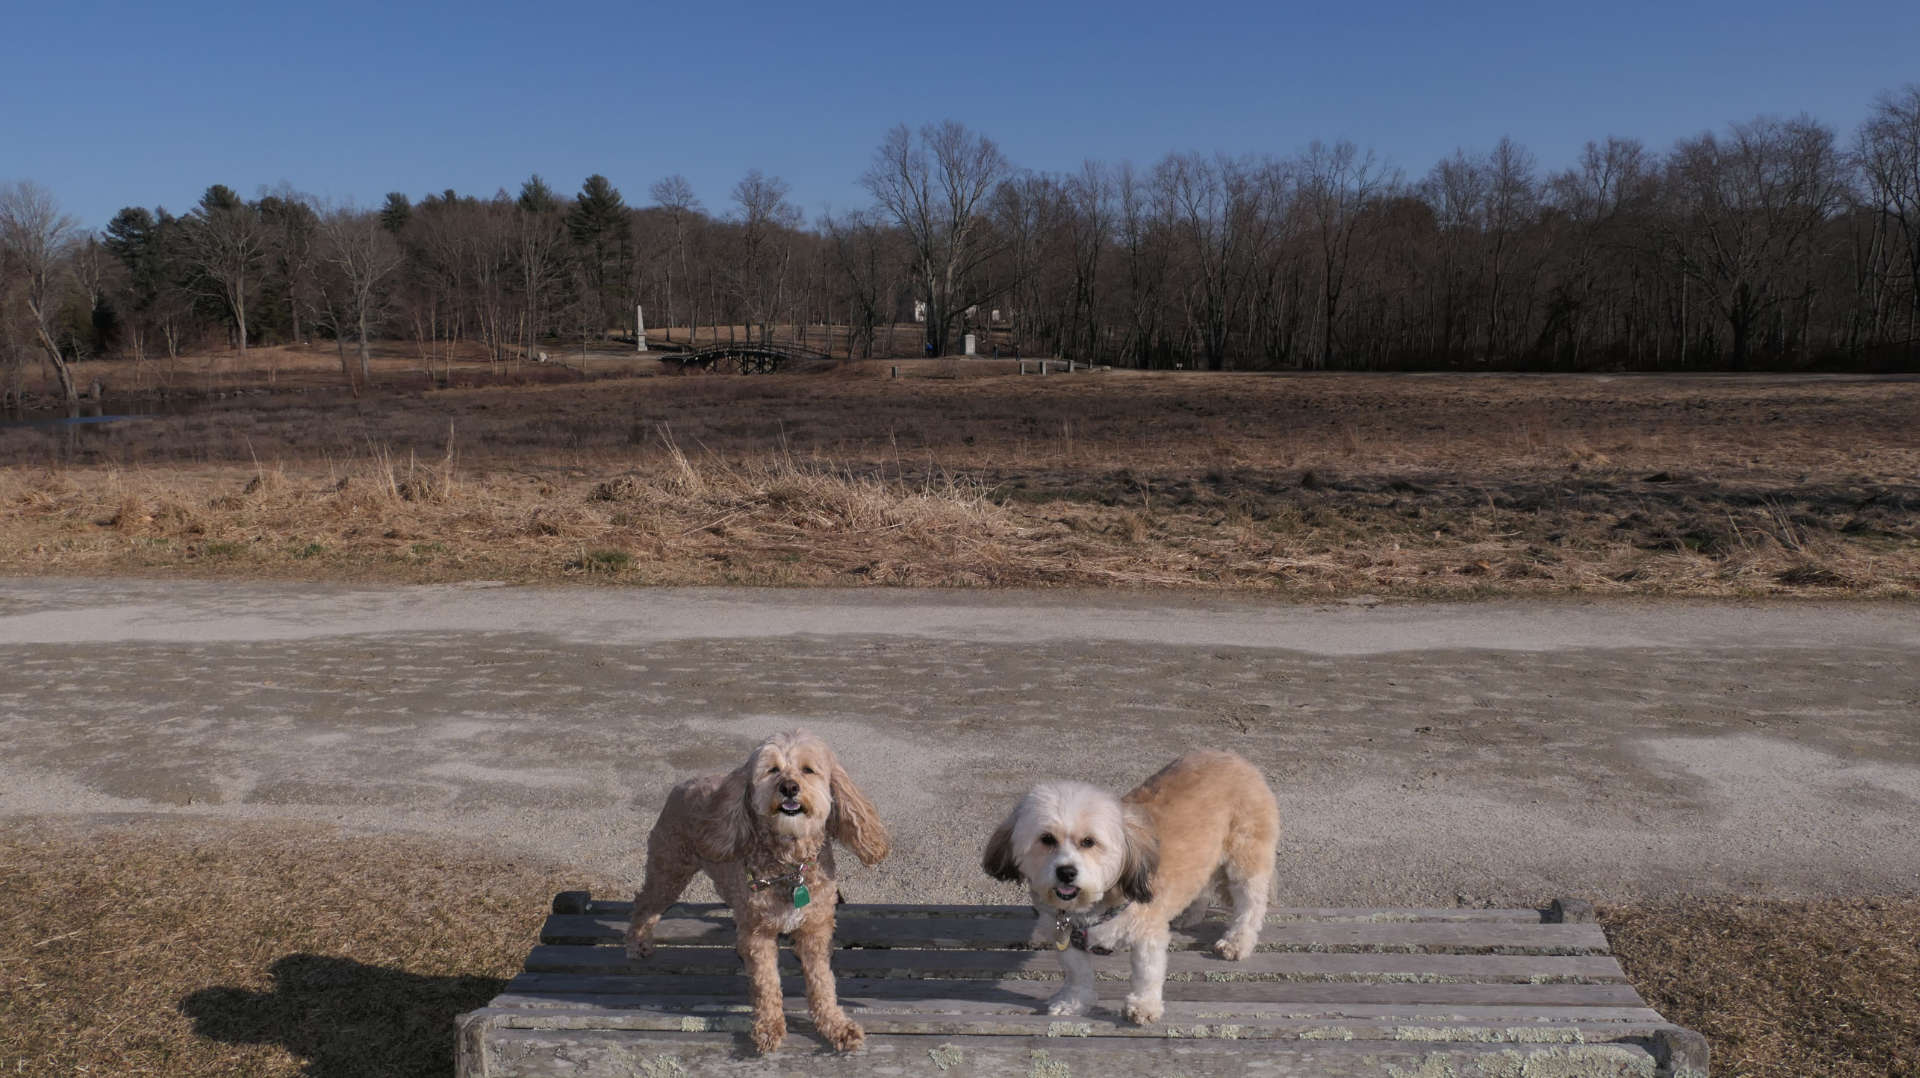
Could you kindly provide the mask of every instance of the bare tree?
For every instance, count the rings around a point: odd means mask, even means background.
[[[781,309],[791,248],[785,237],[801,224],[801,211],[785,198],[790,186],[782,179],[763,175],[759,169],[752,169],[735,185],[731,196],[737,206],[741,255],[733,267],[735,293],[741,301],[749,323],[763,325]]]
[[[1316,140],[1300,158],[1297,166],[1298,202],[1306,214],[1318,253],[1321,289],[1321,331],[1319,367],[1332,367],[1336,353],[1335,326],[1353,257],[1355,237],[1363,219],[1362,210],[1397,181],[1369,150],[1364,151],[1344,140],[1329,146]]]
[[[291,340],[296,344],[304,343],[306,337],[302,329],[303,317],[314,305],[314,245],[316,222],[311,198],[284,184],[259,199],[257,207],[269,237],[268,262],[277,277],[291,325]]]
[[[1868,194],[1899,245],[1905,265],[1908,294],[1906,348],[1910,355],[1920,344],[1920,84],[1906,86],[1901,92],[1881,95],[1857,136],[1855,154],[1866,182]]]
[[[391,233],[382,227],[378,213],[359,210],[349,205],[328,211],[319,217],[323,260],[331,267],[337,283],[335,293],[344,296],[357,342],[361,381],[365,381],[370,374],[369,333],[383,299],[382,285],[402,261],[401,252]],[[352,382],[352,371],[343,371]]]
[[[921,128],[918,138],[903,124],[887,134],[862,182],[907,236],[913,255],[914,280],[926,303],[926,340],[934,354],[947,353],[953,319],[972,302],[967,293],[974,272],[993,252],[993,236],[985,216],[987,198],[1012,170],[995,142],[951,120]]]
[[[75,225],[71,218],[61,213],[51,194],[35,183],[23,181],[0,187],[0,256],[4,256],[6,274],[18,283],[13,290],[28,316],[31,335],[55,373],[63,398],[71,404],[79,397],[72,373],[53,335],[54,304],[58,302],[57,275],[74,239]]]
[[[1442,355],[1452,355],[1460,346],[1461,336],[1471,334],[1464,307],[1473,290],[1470,278],[1479,262],[1477,251],[1483,239],[1481,225],[1487,190],[1486,176],[1481,164],[1459,149],[1450,157],[1436,163],[1419,186],[1420,194],[1435,215],[1438,288],[1436,320],[1437,347]]]
[[[1813,234],[1835,206],[1841,191],[1841,163],[1831,130],[1805,116],[1791,121],[1763,119],[1733,126],[1724,139],[1711,133],[1678,143],[1669,164],[1670,188],[1676,200],[1675,215],[1668,229],[1674,254],[1684,272],[1707,290],[1730,332],[1732,367],[1743,370],[1751,360],[1753,334],[1762,315],[1787,298],[1792,277]]]
[[[226,306],[234,322],[237,349],[244,354],[248,347],[248,306],[260,286],[261,269],[269,248],[269,231],[256,206],[247,204],[222,184],[210,187],[188,219],[187,237],[196,266]]]
[[[1087,160],[1079,173],[1069,178],[1064,185],[1065,207],[1065,224],[1071,249],[1073,283],[1071,324],[1079,353],[1091,360],[1099,347],[1101,314],[1099,302],[1100,270],[1111,241],[1115,214],[1115,186],[1108,167]]]
[[[1063,320],[1061,298],[1053,293],[1065,275],[1053,271],[1057,262],[1055,240],[1063,207],[1058,181],[1046,174],[1025,172],[999,185],[993,197],[993,226],[998,236],[997,256],[991,267],[996,292],[1005,292],[1012,309],[1011,323],[1016,348],[1036,348],[1060,355]]]
[[[1120,252],[1125,265],[1124,288],[1120,302],[1128,320],[1124,350],[1138,367],[1151,367],[1163,333],[1166,300],[1171,272],[1166,243],[1161,241],[1165,230],[1152,214],[1151,182],[1141,177],[1130,162],[1120,165],[1116,181]]]
[[[532,358],[538,337],[548,290],[562,276],[563,268],[559,254],[565,235],[558,198],[540,176],[534,174],[522,187],[516,203],[516,251],[521,273],[522,297],[524,305],[522,358]]]
[[[1504,357],[1508,350],[1503,331],[1502,304],[1522,230],[1537,217],[1536,163],[1531,153],[1504,136],[1488,155],[1485,166],[1487,192],[1483,229],[1487,238],[1485,275],[1487,293],[1483,339],[1487,356]]]
[[[125,275],[124,268],[115,260],[96,234],[87,232],[71,246],[69,262],[72,280],[78,289],[78,299],[86,316],[86,349],[88,354],[103,354],[111,344],[115,328],[112,321],[113,313],[108,301],[109,294],[118,289]],[[75,339],[69,351],[76,356],[82,355],[81,342]],[[77,338],[80,334],[79,327],[70,325],[69,338]]]
[[[1578,367],[1584,347],[1593,336],[1592,323],[1602,312],[1630,310],[1633,268],[1644,258],[1647,245],[1637,240],[1644,215],[1652,207],[1659,167],[1638,140],[1610,136],[1603,142],[1588,141],[1576,165],[1554,176],[1547,182],[1546,203],[1566,218],[1567,232],[1559,246],[1560,256],[1544,333],[1551,341],[1562,341],[1567,360]],[[1632,351],[1631,332],[1627,333],[1626,351]]]
[[[1258,181],[1258,165],[1223,157],[1209,159],[1196,154],[1174,154],[1162,160],[1153,177],[1159,216],[1168,224],[1189,275],[1188,318],[1197,333],[1206,368],[1218,370],[1226,366],[1231,326],[1240,308],[1249,279],[1249,266],[1266,240],[1267,216],[1261,211],[1266,188]]]
[[[692,277],[688,264],[688,231],[703,213],[703,207],[686,178],[677,173],[655,183],[650,189],[651,198],[667,213],[671,227],[673,247],[680,263],[680,278],[690,286]],[[666,314],[669,325],[674,317],[672,260],[668,260],[666,279]],[[690,335],[692,331],[693,316],[690,310],[686,319]]]
[[[848,356],[870,358],[873,353],[876,327],[883,317],[892,321],[892,284],[897,278],[897,265],[900,255],[892,236],[875,214],[867,211],[855,211],[836,218],[829,213],[823,220],[834,263],[840,272],[849,314]]]

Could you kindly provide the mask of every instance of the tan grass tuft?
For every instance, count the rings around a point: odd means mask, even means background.
[[[701,474],[674,440],[668,427],[662,424],[658,431],[666,448],[670,467],[668,481],[669,489],[678,494],[697,497],[705,493],[705,482]]]
[[[1849,576],[1832,567],[1812,561],[1803,561],[1775,573],[1775,577],[1780,583],[1795,587],[1852,588],[1857,586],[1857,582]]]
[[[639,480],[632,476],[621,476],[597,484],[588,496],[591,501],[625,501],[635,499],[643,494],[644,489]]]
[[[242,493],[248,497],[262,500],[282,495],[288,490],[288,481],[282,468],[276,467],[270,470],[263,469],[257,472],[251,477],[243,488]]]

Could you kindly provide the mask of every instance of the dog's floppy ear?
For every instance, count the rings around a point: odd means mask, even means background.
[[[1158,845],[1157,834],[1146,812],[1132,804],[1125,804],[1122,811],[1125,842],[1118,886],[1124,896],[1134,902],[1147,903],[1152,901],[1151,879],[1158,866]]]
[[[832,805],[827,826],[830,835],[855,853],[864,864],[871,866],[885,858],[890,851],[890,837],[873,804],[852,781],[836,757],[830,761],[830,789]]]
[[[758,755],[757,750],[739,767],[725,776],[719,790],[709,805],[709,811],[699,815],[694,825],[694,843],[702,859],[718,863],[740,860],[751,841],[754,816],[751,800],[753,775]]]
[[[999,880],[1011,882],[1021,879],[1021,873],[1012,849],[1012,834],[1019,811],[1017,807],[991,835],[983,853],[982,868],[989,875]]]

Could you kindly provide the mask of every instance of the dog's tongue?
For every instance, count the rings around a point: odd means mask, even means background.
[[[780,807],[783,811],[790,812],[796,812],[800,811],[802,807],[800,802],[796,799],[789,799],[781,803]]]
[[[1078,886],[1063,885],[1056,887],[1056,893],[1061,899],[1070,900],[1078,896],[1079,890]]]

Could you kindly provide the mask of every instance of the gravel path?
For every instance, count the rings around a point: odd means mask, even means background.
[[[897,853],[879,868],[849,872],[855,901],[1017,901],[977,869],[978,846],[1015,796],[1037,778],[1065,775],[1123,789],[1191,746],[1227,747],[1250,757],[1274,782],[1285,821],[1279,890],[1283,904],[1534,903],[1565,893],[1596,899],[1725,891],[1783,897],[1920,891],[1920,611],[1905,606],[1514,603],[1293,606],[1186,597],[994,592],[507,589],[469,586],[386,589],[136,580],[0,581],[0,824],[58,816],[79,827],[171,817],[325,822],[345,832],[418,832],[630,878],[663,791],[681,776],[731,767],[762,734],[801,724],[827,736],[891,822]]]

